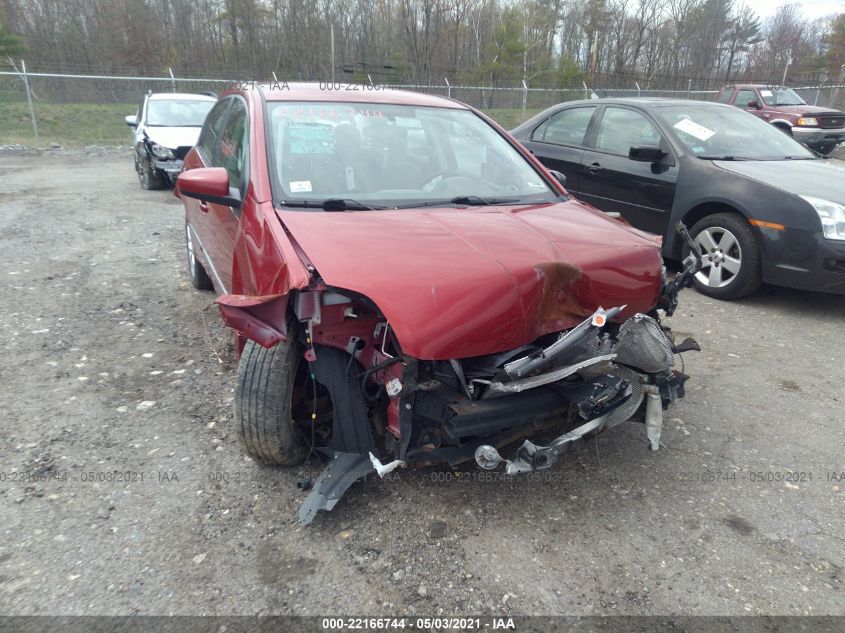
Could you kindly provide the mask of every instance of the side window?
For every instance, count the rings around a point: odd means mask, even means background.
[[[217,103],[212,109],[207,116],[198,146],[205,158],[207,164],[212,164],[214,157],[214,152],[217,146],[220,133],[227,109],[231,103],[230,98]]]
[[[237,187],[241,185],[245,167],[248,145],[248,126],[246,106],[242,100],[237,98],[232,101],[232,106],[224,127],[219,135],[218,148],[212,160],[212,165],[223,167],[228,171],[230,186]]]
[[[584,139],[591,119],[595,110],[595,106],[566,109],[553,115],[546,126],[538,128],[537,132],[542,132],[542,139],[535,134],[534,140],[542,140],[542,142],[566,145],[584,145]]]
[[[748,107],[748,103],[752,100],[757,99],[757,97],[754,91],[745,89],[747,90],[740,90],[737,94],[734,105],[738,107]]]
[[[631,146],[640,145],[660,146],[661,136],[652,122],[642,114],[633,110],[615,107],[607,107],[601,121],[596,140],[596,148],[617,154],[627,156]]]
[[[144,113],[144,106],[146,99],[146,97],[145,97],[141,99],[136,115],[137,120],[140,125],[143,122],[142,117]]]
[[[721,103],[728,103],[734,91],[732,88],[726,88],[718,95],[717,101]]]

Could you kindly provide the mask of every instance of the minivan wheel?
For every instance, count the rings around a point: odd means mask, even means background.
[[[234,404],[234,416],[237,433],[243,448],[253,458],[266,464],[294,465],[302,462],[306,456],[308,448],[294,418],[296,402],[302,399],[302,385],[297,385],[297,377],[302,375],[299,365],[304,364],[302,349],[290,326],[288,339],[269,349],[247,339],[238,366]]]
[[[756,290],[761,285],[761,254],[759,244],[751,226],[741,216],[731,213],[718,213],[702,219],[693,226],[690,234],[703,251],[703,262],[701,270],[695,275],[694,284],[697,290],[703,294],[718,299],[734,299],[745,296]],[[685,255],[690,251],[686,247]]]
[[[186,219],[185,227],[186,229],[186,252],[189,274],[193,287],[200,290],[213,290],[213,285],[211,280],[203,266],[196,257],[195,248],[192,234],[192,230]]]

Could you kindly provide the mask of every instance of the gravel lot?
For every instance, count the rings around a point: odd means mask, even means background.
[[[475,469],[402,471],[391,480],[356,484],[336,509],[303,529],[294,520],[303,494],[294,486],[303,469],[270,469],[246,460],[236,443],[231,417],[235,360],[210,294],[191,290],[184,267],[183,210],[171,192],[140,191],[128,152],[0,153],[0,247],[7,263],[0,272],[0,412],[4,428],[0,454],[0,612],[4,614],[532,614],[845,614],[845,459],[845,341],[845,298],[765,287],[744,302],[719,303],[685,290],[680,311],[670,322],[680,336],[694,335],[705,351],[684,356],[690,378],[686,400],[668,412],[662,452],[648,452],[643,426],[630,424],[578,447],[545,480],[481,481]]]

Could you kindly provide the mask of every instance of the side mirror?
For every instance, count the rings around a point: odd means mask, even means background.
[[[138,123],[136,115],[129,115],[125,117],[125,124],[130,127],[137,127]]]
[[[555,170],[549,170],[549,172],[565,189],[566,185],[566,176],[559,171]]]
[[[229,185],[229,175],[226,169],[218,167],[198,168],[181,172],[178,177],[176,186],[179,194],[203,201],[239,208],[242,202],[239,190]]]
[[[753,99],[748,102],[746,107],[756,109],[761,109],[762,107],[758,100],[754,99]]]
[[[667,154],[664,150],[657,146],[643,145],[638,146],[631,146],[629,149],[629,159],[636,161],[653,163],[661,160]]]

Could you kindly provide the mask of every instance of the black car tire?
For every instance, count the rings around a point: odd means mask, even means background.
[[[189,274],[193,287],[200,290],[213,290],[213,284],[203,265],[196,257],[192,234],[192,230],[188,223],[186,217],[186,254]]]
[[[738,214],[725,212],[713,214],[702,219],[693,226],[690,232],[692,236],[705,249],[705,261],[701,271],[694,277],[694,286],[701,293],[707,296],[723,300],[736,299],[752,293],[760,286],[762,278],[761,251],[757,237],[752,228],[744,218]],[[684,248],[684,257],[689,253],[689,247]],[[727,245],[727,253],[722,247]],[[716,273],[710,272],[715,267]]]
[[[838,143],[832,142],[827,143],[823,143],[819,144],[813,148],[820,154],[827,155],[831,153],[836,147]]]
[[[164,188],[164,179],[159,171],[152,164],[148,157],[138,159],[138,171],[140,184],[143,190],[157,190]]]
[[[266,464],[293,465],[301,463],[307,455],[308,449],[297,428],[292,415],[292,403],[294,392],[294,384],[303,351],[295,336],[289,336],[286,341],[268,349],[249,339],[246,343],[238,365],[234,404],[234,416],[238,437],[246,452],[253,458]]]

